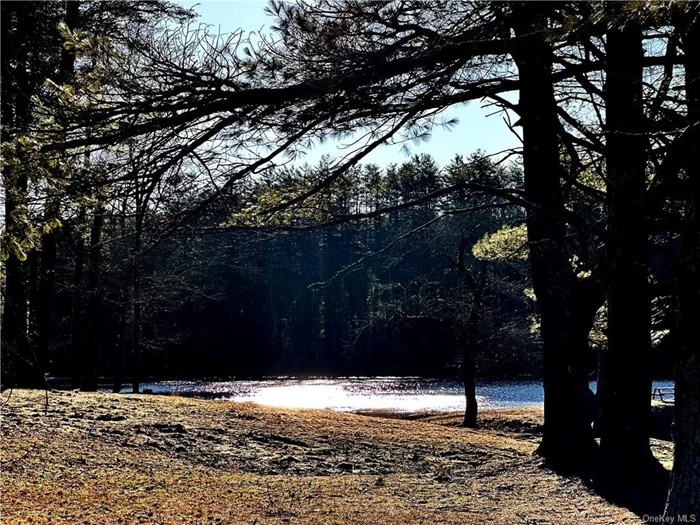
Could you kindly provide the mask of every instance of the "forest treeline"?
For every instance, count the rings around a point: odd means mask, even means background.
[[[666,511],[668,516],[700,514],[700,335],[695,324],[700,305],[700,57],[700,10],[695,2],[526,2],[302,0],[268,4],[275,24],[270,35],[220,34],[196,24],[192,13],[165,2],[2,2],[2,164],[5,194],[3,329],[3,385],[44,386],[44,373],[66,369],[84,389],[95,389],[99,370],[110,370],[118,386],[128,375],[137,391],[142,374],[197,373],[198,367],[262,372],[266,369],[442,373],[445,366],[461,363],[467,401],[465,424],[475,425],[474,372],[508,374],[541,370],[545,395],[545,424],[539,453],[556,469],[599,479],[605,487],[645,478],[655,465],[649,446],[653,345],[664,347],[674,361],[676,390],[675,459]],[[440,168],[425,156],[380,169],[362,161],[384,143],[414,143],[427,139],[447,108],[474,100],[491,105],[523,147],[492,157],[478,154]],[[345,157],[326,158],[317,166],[299,166],[304,151],[327,139],[349,143]],[[588,387],[593,369],[599,382],[595,396]]]
[[[188,298],[176,307],[170,299],[143,319],[143,375],[176,377],[289,375],[415,375],[457,377],[462,359],[460,330],[465,329],[471,309],[481,310],[478,348],[472,348],[481,377],[510,377],[540,374],[541,362],[536,345],[536,323],[533,300],[529,298],[524,236],[512,236],[513,246],[503,248],[484,236],[523,224],[521,209],[485,204],[483,198],[449,193],[397,211],[299,232],[253,232],[248,231],[261,203],[327,175],[329,158],[316,165],[278,170],[262,183],[252,184],[248,197],[219,204],[195,224],[199,232],[184,240],[195,260],[184,255],[188,267],[181,273]],[[398,207],[448,188],[460,179],[498,178],[505,184],[516,185],[520,171],[500,169],[483,156],[456,160],[443,171],[426,155],[383,170],[374,165],[356,166],[326,192],[283,217],[284,224],[302,227],[330,221],[352,216],[371,215],[387,207]],[[144,271],[151,276],[143,291],[143,298],[169,294],[167,280],[157,276],[163,254],[158,246],[143,258]],[[490,277],[479,304],[474,308],[473,282],[486,280],[487,267]],[[485,206],[481,210],[440,217],[470,206]],[[509,318],[508,326],[495,325],[497,319]],[[161,247],[184,241],[168,240]]]
[[[136,373],[147,378],[219,378],[282,375],[411,375],[459,377],[462,359],[460,331],[466,326],[470,310],[480,310],[477,345],[469,350],[476,360],[476,376],[486,378],[541,377],[541,358],[537,344],[537,320],[527,269],[527,249],[521,208],[487,203],[483,196],[450,193],[389,213],[301,232],[251,232],[246,224],[261,201],[310,179],[323,179],[331,159],[323,159],[318,165],[281,169],[262,183],[252,184],[248,195],[213,206],[188,235],[159,240],[153,224],[166,221],[167,213],[154,208],[141,242],[153,248],[141,256],[141,328],[139,364],[133,351],[133,291],[123,289],[133,279],[133,241],[127,208],[104,210],[100,218],[101,262],[92,304],[75,281],[76,260],[88,226],[64,222],[55,268],[56,302],[51,313],[49,343],[42,370],[53,377],[71,378],[75,387],[94,388],[99,377],[109,377],[116,392]],[[487,182],[497,180],[502,187],[517,187],[523,175],[518,167],[500,168],[481,153],[464,160],[460,156],[443,170],[426,154],[383,170],[374,165],[357,166],[324,196],[296,211],[284,221],[315,224],[319,212],[334,218],[376,213],[387,207],[399,207],[449,188],[463,180]],[[72,314],[85,320],[90,306],[100,311],[96,323],[74,330]],[[30,294],[38,294],[37,284],[39,256],[30,261]],[[473,282],[483,283],[483,299],[474,307]],[[591,372],[595,367],[595,352],[591,352]]]

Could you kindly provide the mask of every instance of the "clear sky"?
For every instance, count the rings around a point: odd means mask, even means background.
[[[519,146],[519,141],[506,127],[500,115],[487,116],[495,108],[483,108],[481,102],[476,101],[469,104],[451,108],[443,115],[446,119],[457,118],[460,122],[449,130],[438,128],[434,129],[431,138],[427,143],[409,144],[410,154],[427,153],[433,156],[441,165],[445,165],[457,154],[467,155],[479,149],[489,153],[494,153]],[[195,2],[188,0],[179,2],[186,7],[193,7],[200,16],[199,21],[204,24],[211,25],[222,33],[228,33],[241,28],[247,31],[267,31],[273,20],[264,13],[267,0],[226,0]],[[382,166],[394,162],[399,163],[406,160],[406,155],[398,145],[388,145],[379,147],[365,158],[365,162],[373,162]],[[343,155],[337,144],[327,143],[308,152],[304,160],[312,164],[324,154]]]

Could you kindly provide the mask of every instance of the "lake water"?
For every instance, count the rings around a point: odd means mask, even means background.
[[[273,379],[268,380],[212,382],[194,381],[171,381],[143,384],[143,388],[150,388],[156,393],[175,393],[187,395],[292,408],[327,408],[340,411],[386,410],[400,412],[433,411],[457,411],[465,409],[462,383],[456,380],[428,379],[413,377],[374,377],[368,378]],[[504,408],[543,404],[542,382],[538,381],[477,382],[477,399],[481,408]],[[653,387],[673,387],[673,381],[655,381]],[[595,390],[595,381],[591,386]]]

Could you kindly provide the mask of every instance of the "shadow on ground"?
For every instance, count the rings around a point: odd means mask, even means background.
[[[611,503],[628,509],[641,517],[648,516],[658,517],[663,515],[670,481],[670,472],[655,459],[645,468],[635,468],[626,473],[606,473],[600,476],[592,488],[601,496]]]
[[[608,472],[588,473],[595,479],[586,481],[589,488],[609,502],[626,508],[640,517],[646,516],[655,517],[663,515],[669,484],[669,470],[655,458],[642,468],[636,465],[631,467],[621,474]],[[492,431],[537,444],[541,439],[543,427],[543,417],[541,411],[533,409],[529,410],[513,410],[505,409],[481,412],[479,416],[479,429]],[[672,403],[657,403],[652,407],[651,422],[651,437],[656,441],[653,446],[654,452],[660,457],[664,457],[667,464],[672,453],[671,434],[674,407]],[[423,413],[401,414],[375,411],[366,415],[423,421],[446,426],[460,426],[462,421],[462,413]]]

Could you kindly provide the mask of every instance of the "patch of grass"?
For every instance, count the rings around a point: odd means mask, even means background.
[[[44,413],[44,393],[18,390],[3,411],[0,481],[2,485],[2,521],[3,525],[48,524],[248,524],[402,524],[540,523],[585,524],[635,523],[639,521],[630,511],[613,505],[590,493],[583,485],[542,469],[532,453],[536,444],[514,432],[495,429],[469,430],[424,420],[407,421],[368,417],[322,410],[293,410],[171,396],[145,396],[62,392],[50,394],[48,411]],[[533,415],[526,411],[521,414],[525,420]]]

